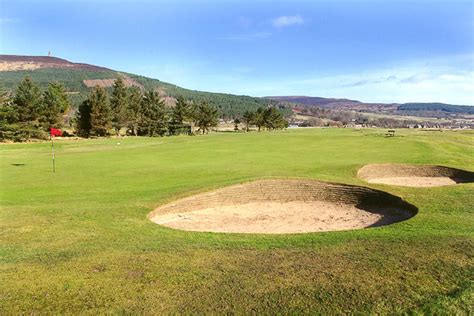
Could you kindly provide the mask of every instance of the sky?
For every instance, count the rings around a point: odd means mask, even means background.
[[[343,0],[324,1],[208,0],[204,1],[98,0],[0,0],[0,53],[5,54],[32,55],[47,55],[50,50],[52,55],[76,62],[84,62],[151,77],[190,89],[257,96],[282,95],[300,95],[349,98],[369,102],[439,102],[474,105],[474,1],[460,0]]]

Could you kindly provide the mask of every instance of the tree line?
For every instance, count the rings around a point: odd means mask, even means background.
[[[158,92],[154,90],[143,91],[136,87],[126,87],[122,79],[116,79],[110,95],[106,89],[98,86],[92,89],[87,98],[78,107],[71,127],[76,135],[82,137],[120,135],[124,132],[128,135],[141,136],[159,136],[198,133],[207,133],[219,123],[219,111],[206,101],[196,102],[190,102],[180,95],[176,99],[175,107],[167,107]],[[42,92],[29,77],[25,77],[11,96],[6,93],[0,94],[0,140],[23,141],[34,138],[43,139],[47,137],[50,128],[60,128],[64,126],[65,113],[70,109],[71,105],[64,86],[56,82],[49,83],[47,89]],[[242,120],[248,132],[250,126],[256,126],[258,130],[265,129],[269,130],[283,128],[288,124],[280,111],[273,107],[262,107],[254,111],[248,111],[243,115]]]
[[[185,134],[190,134],[194,132],[207,133],[214,127],[218,125],[219,114],[217,109],[211,106],[205,101],[198,103],[192,103],[179,96],[176,100],[176,105],[171,108],[167,108],[159,93],[153,90],[143,92],[137,87],[127,88],[122,79],[117,79],[114,84],[110,98],[105,89],[100,87],[93,88],[88,97],[79,107],[76,118],[76,130],[78,135],[83,137],[96,136],[109,136],[111,130],[118,136],[124,129],[127,135],[142,136],[159,136]]]
[[[255,111],[246,111],[242,117],[242,121],[245,125],[246,131],[249,131],[251,125],[256,126],[259,132],[263,129],[271,130],[287,128],[288,126],[288,121],[284,118],[283,114],[274,107],[260,107]]]
[[[43,139],[48,136],[48,131],[53,127],[61,127],[63,120],[63,116],[70,106],[70,103],[64,87],[60,84],[55,82],[51,82],[45,91],[41,92],[39,88],[32,81],[29,77],[26,77],[18,86],[13,96],[11,96],[6,92],[0,92],[0,140],[24,141],[32,138],[39,139]]]

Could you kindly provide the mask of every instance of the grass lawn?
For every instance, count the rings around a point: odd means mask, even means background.
[[[224,133],[190,137],[104,139],[56,142],[57,174],[51,173],[50,143],[0,144],[0,194],[1,272],[0,313],[147,313],[171,312],[302,313],[387,313],[391,312],[472,313],[474,298],[474,183],[434,188],[408,188],[364,183],[356,177],[357,170],[366,163],[390,163],[437,164],[474,170],[474,132],[464,132],[399,130],[396,137],[384,138],[385,129],[301,129],[266,133]],[[219,234],[178,231],[156,225],[145,217],[148,213],[162,203],[194,193],[249,180],[269,177],[308,178],[368,186],[396,194],[419,208],[418,215],[407,221],[388,226],[353,231],[284,235]]]

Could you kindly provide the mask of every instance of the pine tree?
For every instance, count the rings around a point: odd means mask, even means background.
[[[57,128],[61,128],[63,121],[63,115],[70,105],[69,100],[64,88],[61,84],[56,82],[49,83],[47,90],[43,94],[43,98],[41,111],[40,116],[40,121],[47,132],[51,127]]]
[[[0,141],[9,140],[19,140],[15,138],[18,127],[14,124],[18,121],[17,120],[16,114],[12,105],[11,98],[7,92],[1,91],[0,94]]]
[[[274,107],[269,107],[264,110],[263,115],[263,123],[265,127],[269,130],[280,129],[285,128],[288,126],[288,122],[284,119],[283,114]]]
[[[141,110],[141,119],[139,125],[139,131],[140,135],[157,136],[155,135],[164,136],[166,133],[168,125],[166,109],[165,104],[160,98],[159,94],[155,91],[147,91],[142,99]]]
[[[243,116],[242,118],[245,125],[246,130],[248,133],[250,125],[252,125],[254,120],[255,113],[252,111],[246,111]]]
[[[76,133],[81,137],[89,138],[91,131],[91,107],[89,99],[85,99],[81,104],[78,109],[78,111],[76,115]]]
[[[270,130],[279,129],[288,127],[288,122],[284,118],[282,113],[276,108],[271,106],[266,108],[260,107],[254,112],[248,111],[244,114],[243,119],[246,126],[247,132],[249,125],[253,125],[257,126],[259,132],[263,128]]]
[[[41,93],[39,88],[33,82],[30,77],[25,77],[16,89],[13,100],[13,103],[16,108],[16,111],[18,115],[18,121],[24,123],[33,123],[38,119],[41,107]]]
[[[115,80],[110,103],[112,112],[112,125],[115,130],[116,134],[119,135],[121,128],[127,126],[128,112],[127,114],[128,103],[127,90],[123,81],[121,78]]]
[[[182,124],[190,118],[191,110],[190,105],[182,96],[178,96],[176,102],[176,104],[172,111],[172,120],[178,124]]]
[[[111,111],[109,102],[107,94],[105,89],[101,87],[97,86],[91,92],[88,100],[91,110],[90,118],[91,126],[91,131],[93,135],[100,136],[105,136],[109,135],[109,131],[111,128]]]
[[[178,134],[184,132],[182,131],[190,132],[190,125],[184,123],[192,119],[192,108],[189,102],[186,101],[183,96],[178,96],[177,98],[175,107],[172,108],[171,113],[170,134]]]
[[[22,138],[27,139],[34,137],[41,138],[45,136],[38,130],[39,123],[38,120],[41,108],[41,93],[39,89],[29,77],[25,77],[16,90],[13,98],[12,105],[17,127],[20,134],[23,134]]]
[[[131,134],[136,136],[138,131],[139,123],[140,125],[141,116],[142,92],[136,87],[130,88],[128,94],[127,111],[127,126],[128,130]]]
[[[0,91],[0,106],[10,105],[11,99],[9,93],[5,91]]]
[[[205,101],[204,101],[196,106],[195,111],[195,124],[203,134],[209,132],[213,126],[214,127],[218,125],[218,110],[211,106]]]
[[[236,118],[235,120],[234,118],[234,131],[238,131],[239,129],[239,124],[241,123],[240,119]]]
[[[259,107],[254,114],[253,118],[253,122],[257,127],[259,132],[260,130],[261,132],[261,128],[265,126],[265,110],[263,107]]]

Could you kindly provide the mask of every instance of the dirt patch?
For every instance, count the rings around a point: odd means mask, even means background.
[[[4,61],[0,62],[0,70],[1,72],[6,71],[11,71],[30,70],[34,70],[47,67],[45,65],[41,63],[29,62],[2,62]]]
[[[148,215],[149,219],[158,224],[172,228],[190,231],[223,232],[240,233],[270,233],[275,234],[331,231],[357,229],[388,224],[405,220],[415,215],[417,210],[414,206],[394,196],[384,192],[362,187],[342,185],[308,180],[262,180],[224,188],[215,191],[188,197],[160,207]]]
[[[358,177],[370,183],[384,184],[413,187],[430,187],[452,185],[459,183],[463,183],[474,182],[474,173],[469,171],[442,166],[422,165],[388,164],[372,164],[362,167],[358,172]]]
[[[84,85],[89,88],[92,88],[97,86],[105,88],[113,87],[115,83],[115,78],[111,79],[89,79],[83,80]],[[123,76],[122,79],[126,87],[130,87],[134,86],[139,88],[144,91],[144,87],[134,79],[127,76]]]

